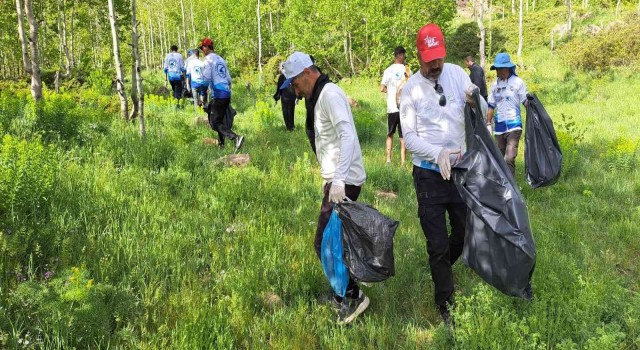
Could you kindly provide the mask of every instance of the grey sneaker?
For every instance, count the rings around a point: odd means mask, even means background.
[[[339,312],[339,317],[338,324],[341,325],[347,324],[353,321],[356,317],[364,312],[368,307],[370,302],[368,297],[360,289],[359,293],[359,297],[355,299],[349,298],[344,298],[341,308]]]
[[[235,140],[235,150],[236,152],[242,147],[244,139],[244,136],[240,136],[238,135]]]

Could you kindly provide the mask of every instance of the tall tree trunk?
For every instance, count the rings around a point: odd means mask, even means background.
[[[352,76],[355,76],[355,69],[353,55],[352,43],[352,39],[351,32],[348,32],[348,36],[349,56],[349,61],[351,69]]]
[[[144,63],[144,67],[148,67],[149,61],[148,56],[147,43],[145,39],[146,32],[143,26],[143,30],[141,32],[142,41],[144,56],[143,54]]]
[[[25,0],[25,12],[29,25],[29,38],[30,44],[31,66],[31,92],[32,96],[36,102],[42,100],[42,85],[40,73],[39,63],[38,40],[37,32],[38,30],[38,25],[32,10],[32,4],[31,0]]]
[[[147,12],[149,20],[149,37],[148,37],[150,49],[150,62],[152,62],[152,69],[155,69],[156,65],[155,54],[155,40],[154,33],[153,22],[151,18],[151,14],[149,8],[147,8]]]
[[[206,21],[207,33],[210,35],[211,30],[209,18],[209,10],[207,6],[206,11]]]
[[[21,44],[22,54],[23,68],[26,73],[31,74],[32,69],[27,46],[27,40],[25,36],[24,30],[23,17],[24,17],[23,12],[23,8],[21,0],[16,0],[16,4],[18,27],[18,32]]]
[[[61,12],[59,9],[59,14],[61,14],[61,28],[62,32],[60,35],[62,42],[62,47],[65,58],[65,72],[64,76],[68,76],[70,72],[71,60],[67,43],[67,34],[66,17],[65,12],[66,14],[66,1],[63,1],[63,6]]]
[[[160,64],[160,69],[162,69],[163,65],[163,55],[166,54],[164,43],[164,34],[162,28],[160,17],[158,15],[158,29],[159,37],[160,51],[161,51],[159,56],[158,61]]]
[[[492,30],[493,6],[492,2],[492,0],[488,0],[489,18],[489,36],[488,53],[488,57],[492,58],[493,54],[492,49],[493,49]]]
[[[272,12],[269,12],[269,23],[270,33],[273,34],[273,25]]]
[[[133,57],[135,78],[134,83],[132,80],[132,91],[136,91],[137,97],[137,107],[140,134],[143,138],[146,134],[144,115],[144,93],[143,89],[140,63],[139,44],[138,24],[136,15],[137,5],[136,0],[131,0],[132,28],[132,51]]]
[[[187,48],[187,44],[186,25],[185,9],[184,4],[184,0],[180,0],[181,9],[182,21],[182,30],[183,28],[182,37],[183,37],[182,44],[178,44],[180,45],[184,45],[185,46],[180,46],[180,49],[185,48]]]
[[[619,0],[617,0],[616,10],[615,14],[616,18],[618,18],[619,12],[621,1]]]
[[[71,24],[71,29],[70,38],[71,36],[70,45],[70,52],[71,50],[70,57],[71,58],[70,63],[71,67],[75,67],[77,46],[75,40],[75,19],[75,0],[71,0],[72,5],[71,12],[71,16],[70,20]]]
[[[535,12],[536,2],[536,0],[533,0],[532,5],[532,12]]]
[[[257,0],[256,14],[257,16],[257,22],[258,44],[258,65],[260,76],[260,80],[262,77],[262,66],[261,61],[262,57],[262,44],[261,29],[261,25],[260,4],[260,0]]]
[[[519,22],[519,39],[517,55],[520,62],[521,59],[523,43],[523,0],[520,0]]]
[[[568,38],[570,41],[572,34],[572,0],[568,0],[568,33],[567,31]]]
[[[479,46],[479,50],[480,66],[484,69],[486,60],[485,53],[485,41],[486,33],[483,21],[484,19],[484,0],[480,0],[479,2],[478,17],[477,22],[479,30],[480,38]]]
[[[190,0],[190,7],[191,17],[192,35],[193,33],[192,40],[192,44],[196,45],[197,43],[197,39],[195,26],[194,15],[193,4],[193,0]]]
[[[515,13],[515,0],[512,0],[511,3],[511,10],[513,16]]]
[[[108,0],[109,11],[109,15],[111,27],[113,46],[113,51],[116,74],[116,89],[120,100],[121,108],[121,117],[126,120],[128,117],[128,101],[126,96],[123,77],[122,64],[120,58],[120,52],[118,34],[118,27],[116,21],[116,17],[113,0]]]

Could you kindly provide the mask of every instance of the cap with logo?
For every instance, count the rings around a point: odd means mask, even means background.
[[[446,48],[442,32],[439,26],[433,23],[428,23],[419,30],[416,41],[417,51],[418,49],[422,61],[427,62],[446,57]]]
[[[284,89],[289,87],[293,79],[298,75],[303,72],[304,69],[309,67],[313,65],[313,62],[308,54],[297,51],[290,55],[283,65],[284,74],[287,79],[285,81],[280,87],[280,89]]]
[[[498,53],[495,58],[494,60],[494,64],[490,67],[490,70],[494,70],[498,68],[512,68],[516,66],[515,64],[510,61],[510,57],[509,54],[505,53]]]

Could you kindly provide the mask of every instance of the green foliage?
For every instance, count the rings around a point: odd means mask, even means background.
[[[607,143],[606,152],[604,156],[605,161],[610,170],[630,173],[635,168],[637,155],[638,142],[624,137],[619,137],[619,138],[612,140]]]
[[[42,284],[31,281],[23,283],[11,294],[7,302],[7,313],[1,317],[11,319],[13,326],[12,335],[7,342],[13,347],[18,345],[20,340],[30,338],[33,346],[45,348],[91,348],[107,345],[127,344],[132,330],[132,323],[140,316],[140,310],[133,295],[128,291],[118,289],[108,284],[93,282],[87,270],[73,267],[48,283]]]
[[[601,73],[611,69],[611,68],[623,66],[631,69],[636,70],[639,63],[637,52],[640,52],[640,22],[637,15],[630,15],[621,22],[616,22],[609,28],[605,28],[596,35],[579,40],[573,40],[562,49],[562,52],[571,66],[579,69]]]
[[[562,166],[562,173],[564,177],[576,170],[580,165],[580,159],[579,146],[584,140],[585,131],[577,126],[576,122],[574,121],[573,117],[561,114],[561,118],[560,123],[557,123],[556,130],[556,136],[563,155]]]

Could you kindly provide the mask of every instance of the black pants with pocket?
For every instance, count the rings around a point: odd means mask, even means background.
[[[453,180],[444,180],[438,172],[414,166],[413,174],[418,204],[418,213],[420,221],[427,243],[427,250],[432,277],[435,287],[434,297],[437,305],[442,306],[451,301],[453,294],[453,282],[452,265],[461,255],[464,242],[467,211],[467,207],[461,198]],[[449,221],[451,228],[451,235],[447,233],[446,214],[449,213]]]
[[[321,247],[324,231],[329,221],[335,204],[328,201],[329,191],[331,187],[331,183],[327,183],[324,188],[324,194],[321,207],[314,243],[315,250],[319,260],[321,256]],[[345,194],[349,199],[353,201],[357,200],[361,191],[361,187],[347,184],[345,186]],[[350,276],[347,290],[345,295],[350,298],[357,298],[359,295],[359,288],[356,282]]]

